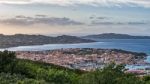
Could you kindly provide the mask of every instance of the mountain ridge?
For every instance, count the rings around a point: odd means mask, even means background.
[[[20,34],[10,35],[6,35],[0,34],[0,48],[5,48],[12,47],[23,46],[36,45],[51,44],[65,44],[69,43],[67,44],[72,43],[84,43],[95,42],[94,40],[84,39],[79,37],[73,36],[65,35],[54,37],[47,36],[41,35],[34,35]]]
[[[82,38],[86,39],[84,38],[89,39],[93,39],[91,38],[96,39],[150,39],[150,36],[135,36],[127,34],[123,34],[109,33],[102,33],[104,34],[91,35],[83,36]]]

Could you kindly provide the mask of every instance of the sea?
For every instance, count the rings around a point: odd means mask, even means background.
[[[72,44],[50,44],[40,45],[24,46],[15,47],[0,49],[0,51],[6,50],[13,51],[37,51],[52,50],[56,49],[69,48],[96,48],[111,49],[121,49],[129,51],[138,52],[143,52],[147,54],[148,56],[146,60],[145,61],[149,63],[150,63],[150,39],[95,39],[99,42],[88,43],[84,43]],[[150,65],[128,65],[125,67],[132,69],[139,69],[150,68]]]

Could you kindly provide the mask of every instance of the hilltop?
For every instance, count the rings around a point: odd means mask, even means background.
[[[36,45],[51,44],[60,44],[75,43],[85,43],[94,42],[96,41],[85,39],[84,39],[74,36],[63,35],[61,36],[53,37],[41,35],[32,35],[20,34],[10,35],[6,35],[0,34],[0,48],[4,48],[13,47],[21,46]]]
[[[92,39],[150,39],[150,36],[134,36],[126,34],[122,34],[110,33],[104,33],[102,34],[92,35],[84,36],[81,38]]]

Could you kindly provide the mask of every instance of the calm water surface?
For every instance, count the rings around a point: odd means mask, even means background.
[[[87,43],[71,44],[48,44],[44,45],[28,46],[23,46],[8,48],[2,49],[0,50],[5,50],[5,49],[13,51],[23,51],[21,50],[28,51],[34,51],[49,50],[55,49],[68,48],[111,48],[122,49],[127,50],[140,52],[144,52],[148,54],[150,54],[150,39],[127,39],[123,40],[119,39],[105,39],[107,40],[103,39],[105,40],[98,40],[101,42]]]

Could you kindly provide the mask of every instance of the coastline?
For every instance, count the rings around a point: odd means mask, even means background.
[[[8,50],[13,51],[42,51],[51,50],[60,49],[65,48],[63,49],[72,48],[94,48],[109,49],[120,49],[129,51],[134,52],[143,52],[147,54],[148,55],[147,58],[141,60],[139,64],[138,63],[138,67],[137,65],[132,65],[136,67],[136,69],[141,69],[139,68],[147,66],[150,67],[149,65],[150,61],[149,54],[150,56],[150,48],[146,46],[150,46],[149,45],[147,42],[148,41],[150,40],[146,40],[146,43],[145,44],[145,40],[140,40],[142,39],[136,40],[138,39],[134,40],[131,39],[127,40],[121,40],[120,42],[119,38],[117,41],[117,39],[115,40],[101,40],[101,42],[87,43],[70,44],[50,44],[40,45],[26,46],[22,46],[10,48],[7,48]],[[2,49],[5,50],[7,49]],[[147,60],[149,61],[146,61]],[[149,63],[146,63],[147,62]],[[131,68],[132,70],[132,67]]]

